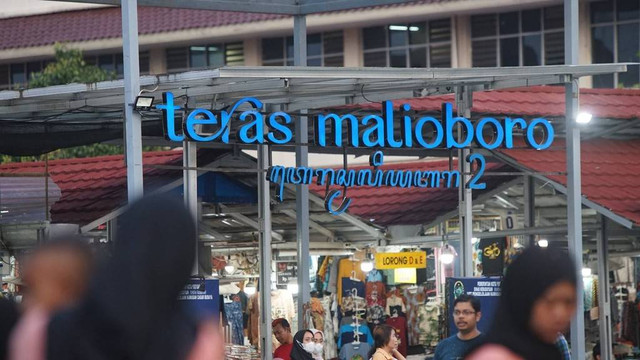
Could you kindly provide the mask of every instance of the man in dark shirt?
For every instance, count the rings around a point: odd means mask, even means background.
[[[458,329],[458,333],[440,342],[436,348],[434,360],[455,360],[462,359],[467,351],[482,341],[482,336],[480,332],[477,328],[477,324],[481,317],[481,310],[480,301],[472,295],[463,294],[454,301],[454,309],[453,313],[455,325]]]

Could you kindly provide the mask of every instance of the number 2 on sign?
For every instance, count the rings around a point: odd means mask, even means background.
[[[477,168],[472,178],[467,182],[465,186],[470,189],[476,189],[480,190],[486,188],[486,183],[478,183],[478,181],[482,176],[484,174],[486,163],[484,156],[480,154],[475,153],[467,156],[465,160],[473,166],[473,162],[477,160]]]

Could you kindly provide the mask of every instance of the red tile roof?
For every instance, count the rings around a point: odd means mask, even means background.
[[[620,216],[629,220],[636,225],[640,225],[640,169],[640,140],[618,140],[595,139],[581,142],[582,188],[583,196]],[[518,162],[523,167],[530,170],[540,172],[566,172],[565,142],[561,139],[556,139],[552,148],[541,151],[526,149],[518,149],[502,150],[501,153],[509,158]],[[567,182],[565,175],[549,175],[545,177],[566,186]]]
[[[0,49],[18,48],[50,45],[56,42],[75,42],[114,38],[120,38],[122,33],[121,15],[119,6],[93,9],[80,10],[38,15],[17,17],[0,20]],[[242,24],[290,17],[286,15],[186,9],[155,7],[139,7],[138,13],[139,35],[169,32],[190,29],[216,27],[228,25]],[[421,0],[417,2],[388,5],[378,7],[394,7],[425,3],[435,3],[459,1],[460,0]],[[343,11],[361,11],[363,8]]]
[[[472,112],[476,114],[489,114],[556,117],[554,116],[564,116],[565,108],[564,88],[557,86],[538,86],[531,87],[479,92],[474,93]],[[623,119],[631,119],[640,117],[640,89],[580,89],[580,103],[583,110],[589,111],[596,117]],[[442,102],[455,103],[453,95],[443,95],[392,101],[396,108],[402,104],[406,103],[410,104],[412,109],[419,111],[431,111],[440,112]],[[380,103],[368,103],[366,104],[350,105],[349,108],[380,110]]]
[[[122,155],[81,158],[49,161],[49,172],[52,179],[61,191],[61,199],[51,206],[51,218],[53,223],[73,223],[83,225],[95,220],[115,210],[126,203],[127,198],[126,183],[126,169]],[[143,168],[145,189],[149,190],[168,183],[182,177],[182,171]],[[167,165],[182,165],[182,151],[165,151],[163,152],[145,152],[143,159],[144,164]],[[0,164],[0,173],[44,173],[45,169],[44,162],[34,162],[12,163]]]
[[[362,187],[352,187],[347,190],[347,196],[353,200],[347,211],[351,214],[361,217],[366,221],[374,218],[374,223],[385,226],[394,225],[428,224],[443,214],[457,209],[458,203],[458,189],[442,187],[434,188],[412,188],[384,187],[376,188],[364,186]],[[437,160],[435,161],[423,161],[396,163],[381,166],[380,170],[418,170],[422,171],[433,170],[443,171],[449,169],[449,160]],[[487,184],[487,189],[479,191],[473,191],[474,198],[512,179],[514,176],[486,176],[481,179]],[[503,164],[491,163],[487,165],[486,172],[493,171],[510,171],[510,167]],[[310,185],[310,190],[321,197],[325,196],[325,186]],[[453,168],[457,169],[457,161],[453,161]],[[362,169],[368,167],[360,166],[352,169]]]

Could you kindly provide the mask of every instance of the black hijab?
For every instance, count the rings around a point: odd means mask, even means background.
[[[490,331],[487,335],[485,343],[491,343],[505,346],[511,351],[527,360],[534,360],[538,359],[553,360],[562,358],[560,351],[555,345],[544,342],[537,337],[530,329],[529,323],[534,303],[552,286],[563,281],[567,281],[575,285],[577,280],[573,261],[563,252],[555,249],[541,248],[536,246],[527,249],[510,265],[503,280],[500,303]]]
[[[152,196],[133,204],[118,221],[117,238],[113,256],[104,268],[100,269],[91,281],[86,298],[76,307],[56,315],[49,324],[48,335],[47,358],[51,360],[64,359],[164,359],[175,360],[185,358],[193,344],[196,336],[197,322],[183,312],[176,298],[188,279],[195,256],[195,222],[178,198],[167,196]]]
[[[306,330],[301,330],[296,333],[294,337],[293,346],[289,357],[293,360],[313,360],[313,356],[302,347],[304,335],[307,332],[313,335],[312,331],[304,329]]]

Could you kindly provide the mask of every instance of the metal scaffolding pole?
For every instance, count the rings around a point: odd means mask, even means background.
[[[137,8],[137,0],[122,0],[121,4],[122,22],[123,50],[124,80],[124,93],[125,139],[127,178],[128,202],[131,203],[143,196],[142,140],[141,137],[141,119],[140,114],[134,111],[134,106],[135,100],[140,90],[139,77],[138,29]]]
[[[608,259],[608,247],[607,224],[607,220],[604,216],[600,216],[601,227],[598,231],[597,236],[597,245],[598,281],[599,285],[598,294],[599,325],[600,335],[599,335],[601,347],[600,360],[613,360],[612,348],[613,342],[612,336],[610,298],[608,272],[609,274]]]
[[[271,359],[273,351],[272,347],[271,308],[271,234],[270,188],[265,173],[269,166],[269,162],[268,149],[266,145],[258,145],[257,159],[258,177],[257,181],[258,189],[259,240],[260,268],[259,286],[260,306],[260,347],[262,359]]]
[[[578,80],[570,75],[565,87],[566,117],[567,194],[567,202],[568,240],[569,252],[575,263],[576,278],[581,280],[582,258],[583,249],[582,238],[581,184],[580,131],[575,121],[579,106],[578,97],[579,93]],[[578,65],[578,11],[579,5],[577,0],[564,0],[565,37],[565,65]],[[582,281],[577,281],[577,308],[571,324],[571,346],[572,358],[577,359],[584,358],[586,352],[585,347],[585,340],[583,286]]]
[[[524,226],[526,229],[535,227],[535,180],[532,176],[526,175],[524,178],[523,188],[524,194]],[[531,246],[535,245],[535,236],[532,234],[527,235],[528,242],[528,246]]]
[[[297,253],[298,269],[297,273],[298,289],[297,303],[298,317],[298,329],[302,328],[304,317],[304,305],[310,301],[310,288],[309,269],[310,265],[309,248],[309,192],[308,185],[296,185],[296,207]],[[306,15],[296,15],[294,18],[294,66],[307,66],[307,40]],[[306,144],[308,141],[308,124],[305,110],[302,110],[295,124],[296,144]],[[301,145],[296,147],[296,167],[308,167],[308,147]]]
[[[183,166],[185,167],[183,171],[183,194],[185,206],[191,214],[194,220],[194,225],[196,229],[196,234],[198,234],[198,209],[197,186],[197,170],[190,170],[197,168],[197,143],[190,141],[183,141]],[[192,275],[200,275],[198,256],[199,246],[199,242],[196,242],[195,247],[196,250],[194,262],[192,270]]]
[[[470,148],[458,149],[458,167],[461,174],[461,179],[459,189],[459,219],[461,240],[460,247],[462,255],[461,268],[461,273],[466,277],[473,277],[472,243],[473,220],[472,213],[472,190],[466,186],[467,179],[471,169],[470,163],[466,161],[466,157],[470,154]],[[456,94],[456,100],[458,115],[469,119],[472,105],[472,91],[466,86],[457,87]],[[458,137],[460,141],[464,136],[461,125],[458,126]]]

